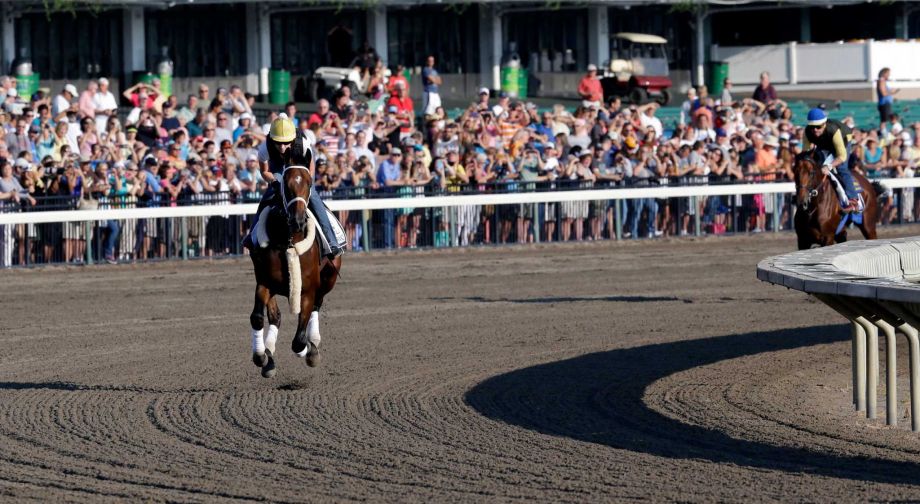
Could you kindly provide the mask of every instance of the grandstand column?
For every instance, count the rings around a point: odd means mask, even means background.
[[[811,18],[810,14],[811,12],[810,8],[806,7],[800,10],[800,41],[803,43],[807,43],[811,42]]]
[[[2,38],[0,38],[0,48],[2,48],[2,53],[0,53],[0,63],[1,67],[0,74],[5,73],[12,63],[16,56],[15,39],[15,24],[11,4],[4,4],[0,6],[0,33],[2,33]]]
[[[123,65],[126,81],[122,82],[122,90],[132,84],[133,72],[140,71],[146,71],[145,22],[143,7],[128,7],[123,10]]]
[[[908,39],[908,8],[906,2],[901,4],[901,8],[897,12],[895,16],[895,38],[904,39]]]
[[[502,21],[501,12],[497,6],[484,3],[480,3],[480,49],[481,53],[480,62],[480,72],[483,85],[495,89],[500,89],[500,67],[502,58],[503,46]]]
[[[695,33],[694,37],[695,39],[696,50],[694,80],[697,86],[705,85],[706,44],[711,35],[710,31],[710,17],[708,12],[704,12],[703,9],[698,9],[696,13],[696,18],[694,23]]]
[[[367,9],[367,14],[366,22],[368,35],[368,39],[372,47],[374,47],[385,66],[388,61],[388,44],[387,21],[387,14],[386,7],[381,5],[377,5]]]
[[[588,63],[593,63],[601,67],[607,63],[609,59],[609,49],[610,43],[609,39],[608,8],[604,5],[590,7],[588,11]]]
[[[271,47],[270,14],[267,7],[258,3],[248,3],[246,7],[246,28],[247,52],[246,57],[247,65],[246,90],[258,95],[267,96],[269,91],[269,70],[271,66]]]

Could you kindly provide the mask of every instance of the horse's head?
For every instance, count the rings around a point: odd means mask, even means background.
[[[826,176],[818,163],[810,153],[800,153],[795,159],[793,170],[795,180],[797,204],[801,209],[807,211],[810,207],[814,198],[818,196],[819,188],[826,178]]]
[[[311,172],[307,166],[297,165],[291,165],[284,168],[282,179],[282,196],[289,227],[290,233],[301,232],[306,228],[308,203],[313,189],[313,182]]]

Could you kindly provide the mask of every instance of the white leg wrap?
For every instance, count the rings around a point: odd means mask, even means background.
[[[252,334],[252,352],[261,355],[265,353],[265,347],[264,343],[263,338],[264,329],[259,329],[257,330],[253,329],[251,334]]]
[[[305,358],[309,350],[309,345],[307,345],[302,351],[296,354],[298,357]]]
[[[313,311],[310,317],[307,328],[307,335],[310,342],[318,347],[321,340],[319,326],[319,320],[317,311]]]
[[[275,352],[275,348],[277,339],[278,331],[278,327],[274,325],[270,325],[265,335],[264,340],[264,344],[265,348],[269,350],[273,355]]]

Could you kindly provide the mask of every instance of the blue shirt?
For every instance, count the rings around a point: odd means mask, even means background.
[[[395,190],[391,187],[387,187],[385,182],[398,180],[400,175],[400,168],[399,164],[394,162],[389,158],[381,162],[377,174],[377,182],[385,192],[392,192]]]
[[[430,77],[434,77],[438,76],[438,72],[433,68],[425,67],[422,71],[422,76],[424,87],[425,92],[433,93],[437,93],[439,89],[437,84],[435,84],[431,81]]]

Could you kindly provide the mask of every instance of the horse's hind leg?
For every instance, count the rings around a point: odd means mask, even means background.
[[[266,305],[270,298],[270,293],[268,288],[263,285],[257,285],[255,296],[254,307],[250,317],[252,344],[252,359],[254,364],[259,367],[265,366],[268,362],[268,358],[265,353],[264,334],[264,313]]]

